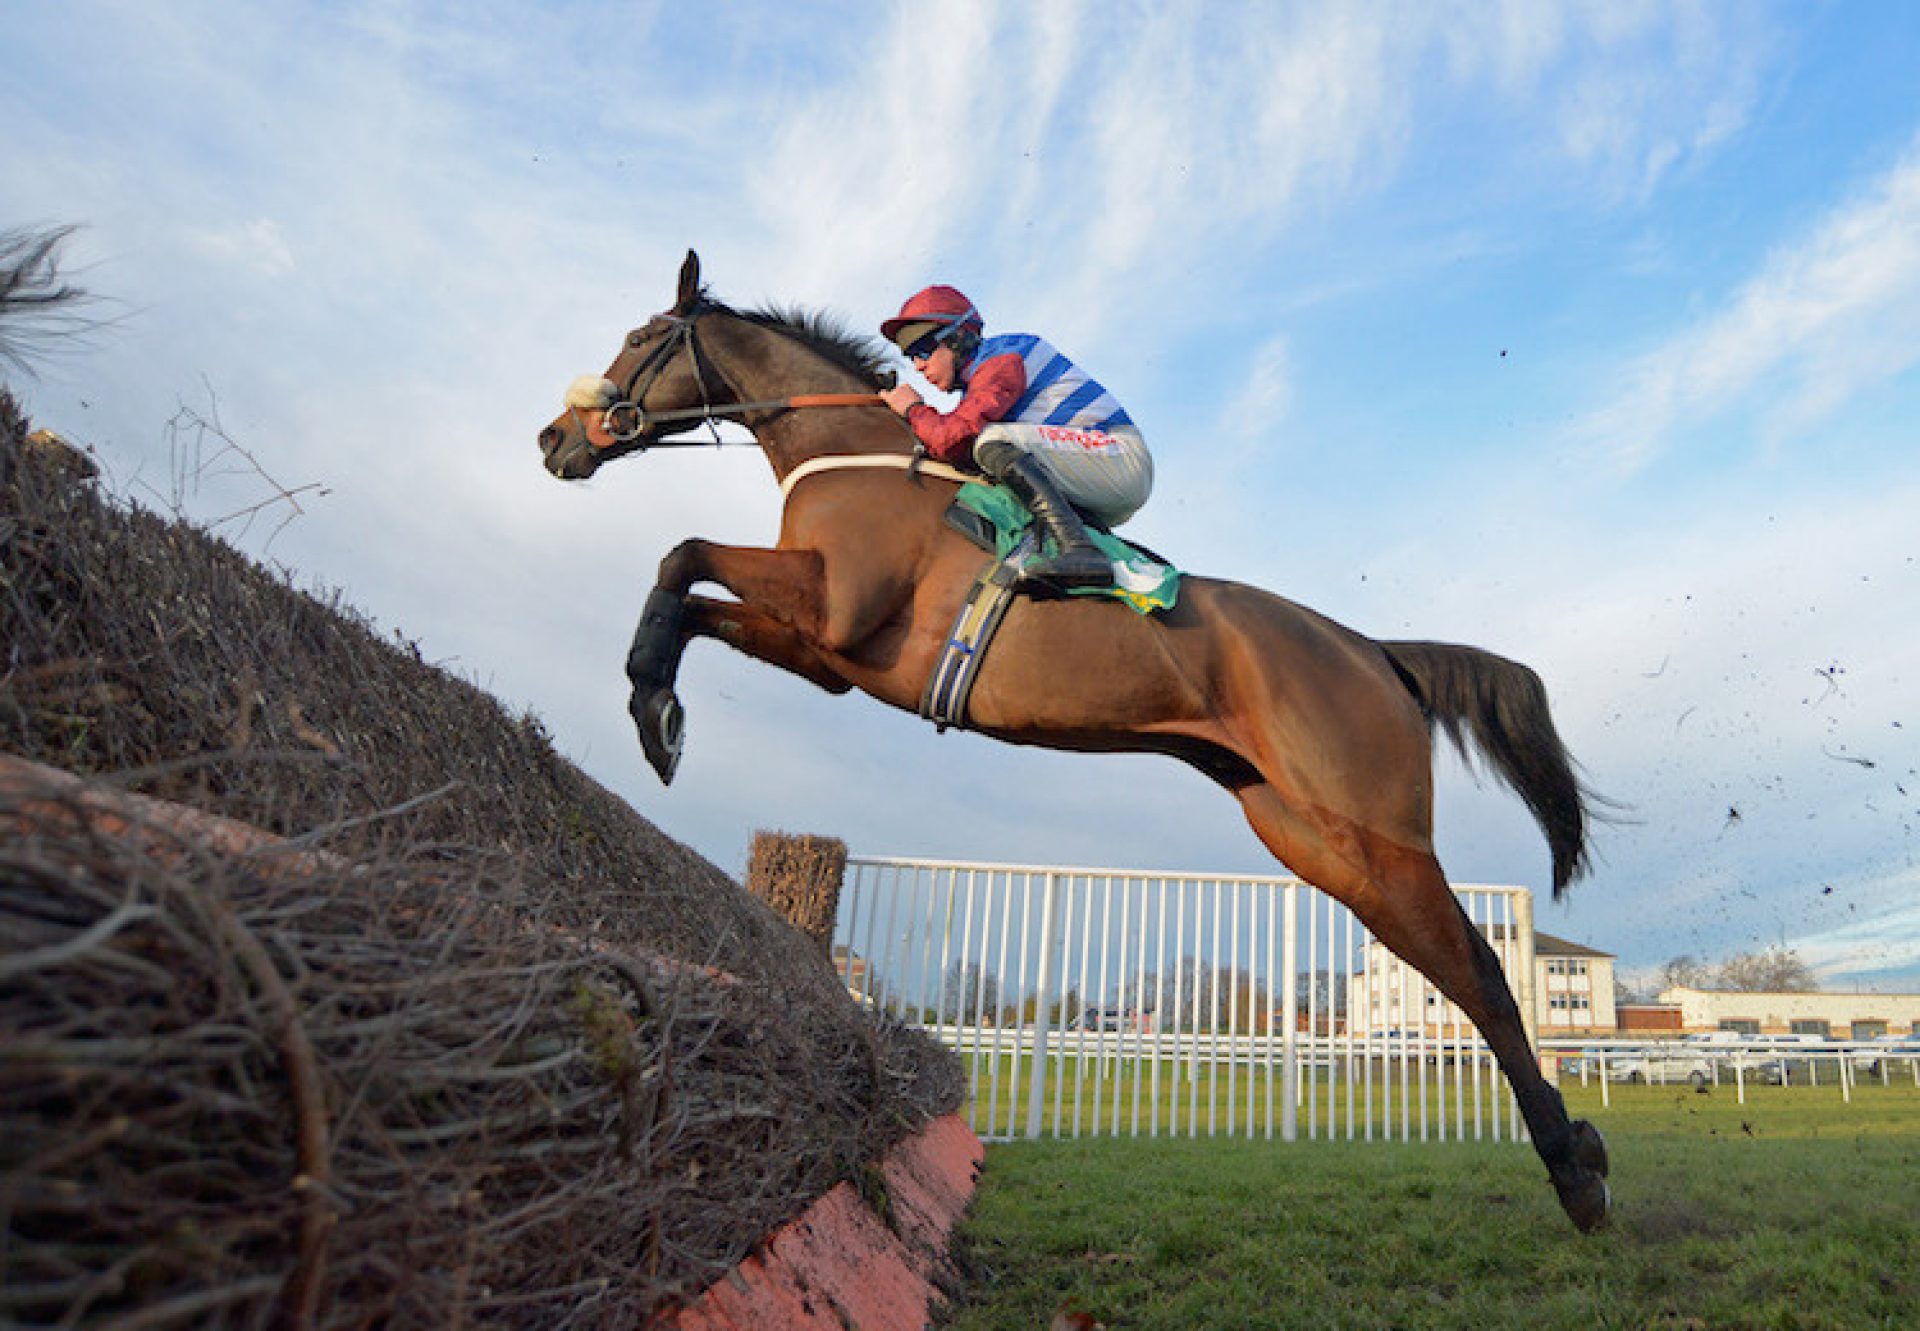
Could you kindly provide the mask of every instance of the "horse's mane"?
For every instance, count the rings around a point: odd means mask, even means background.
[[[56,350],[61,343],[78,339],[102,324],[80,312],[93,301],[86,292],[61,278],[61,248],[77,228],[69,224],[42,228],[25,227],[0,230],[0,362],[30,374],[36,354]]]
[[[892,367],[890,349],[877,338],[850,330],[839,316],[827,312],[769,305],[752,310],[741,311],[722,306],[742,319],[787,335],[860,378],[867,386],[876,390],[886,385],[885,377]]]

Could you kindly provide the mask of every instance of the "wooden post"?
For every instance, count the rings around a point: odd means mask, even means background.
[[[836,838],[758,831],[751,844],[746,887],[814,942],[822,957],[831,960],[832,941],[847,858],[846,843]]]

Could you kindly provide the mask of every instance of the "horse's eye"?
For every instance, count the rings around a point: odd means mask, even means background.
[[[646,332],[642,330],[635,330],[628,335],[627,343],[630,348],[638,348],[643,345],[647,338]]]

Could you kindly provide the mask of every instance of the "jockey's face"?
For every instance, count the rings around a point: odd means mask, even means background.
[[[935,348],[929,355],[913,358],[914,366],[934,388],[942,392],[952,392],[959,384],[959,366],[952,347],[943,343]]]

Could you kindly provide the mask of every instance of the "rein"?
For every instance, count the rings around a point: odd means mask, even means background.
[[[637,437],[650,423],[684,421],[701,422],[727,416],[743,416],[751,412],[826,407],[849,407],[881,404],[880,395],[868,393],[804,394],[786,398],[734,404],[709,404],[702,407],[663,412],[643,412],[631,401],[616,402],[607,408],[604,429],[617,442],[627,442]],[[660,447],[705,446],[705,441],[688,438],[662,438],[644,446],[643,450]],[[616,428],[613,421],[616,412],[633,424]],[[747,444],[746,440],[718,440],[723,444],[729,442]]]
[[[881,394],[871,392],[799,394],[783,398],[733,403],[712,403],[707,384],[708,363],[700,350],[694,325],[702,310],[697,307],[684,315],[664,315],[673,328],[633,370],[622,389],[604,378],[591,385],[593,401],[576,400],[571,389],[567,405],[577,419],[582,407],[603,412],[602,428],[614,443],[632,443],[652,425],[682,422],[712,422],[720,418],[765,411],[885,405]],[[977,478],[946,464],[915,454],[862,454],[817,456],[798,465],[780,483],[785,498],[801,480],[825,470],[891,468],[963,483]],[[684,343],[691,357],[702,400],[700,407],[648,412],[640,405]],[[705,446],[705,441],[689,437],[657,438],[639,445],[640,452],[665,447]],[[720,438],[716,429],[713,444],[738,443]],[[593,447],[591,432],[581,429]],[[720,382],[732,391],[722,374]]]
[[[707,363],[700,350],[694,326],[701,310],[697,308],[682,316],[666,315],[673,329],[633,371],[618,398],[605,404],[602,428],[615,443],[631,443],[652,425],[682,422],[710,422],[722,417],[747,415],[754,412],[824,407],[883,405],[878,393],[838,393],[808,394],[751,402],[714,404],[707,389]],[[639,405],[684,343],[692,359],[702,399],[701,407],[649,413]],[[688,439],[657,439],[641,448],[691,446],[699,441]],[[577,412],[579,404],[568,404]],[[724,443],[716,434],[715,443]]]

